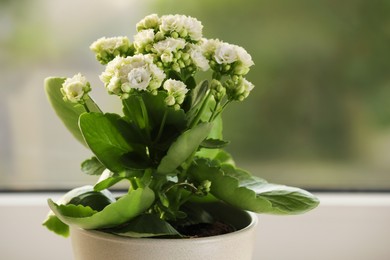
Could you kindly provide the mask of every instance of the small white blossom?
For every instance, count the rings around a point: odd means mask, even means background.
[[[129,39],[126,37],[122,36],[120,37],[113,37],[109,38],[103,37],[97,40],[90,45],[90,48],[96,55],[97,60],[103,64],[107,64],[110,61],[116,56],[120,55],[124,56],[126,54],[129,49],[131,44],[130,43]]]
[[[206,71],[210,68],[208,60],[206,58],[203,54],[201,50],[200,46],[194,44],[190,44],[189,47],[189,53],[191,58],[194,63],[200,70],[205,71]]]
[[[199,41],[202,37],[202,32],[203,26],[200,21],[195,18],[183,15],[166,15],[161,17],[161,24],[159,28],[162,33],[166,35],[171,35],[175,38],[179,37],[184,38],[189,38],[194,41]]]
[[[133,41],[134,46],[137,51],[143,51],[145,47],[149,44],[152,44],[154,40],[154,30],[152,29],[146,29],[148,30],[143,30],[137,33],[134,37],[134,43]]]
[[[237,52],[235,46],[227,43],[223,43],[222,41],[217,47],[215,51],[215,55],[214,57],[217,63],[222,64],[230,64],[236,61],[237,61],[238,57]]]
[[[254,87],[254,85],[250,82],[244,78],[240,77],[240,79],[235,84],[231,82],[230,84],[227,84],[228,89],[228,93],[231,99],[241,101],[248,97],[248,96],[253,89]]]
[[[182,15],[165,15],[161,17],[161,23],[159,28],[164,34],[167,33],[178,32],[178,33],[183,29],[184,21],[184,16]]]
[[[64,96],[64,99],[69,101],[73,103],[79,103],[83,102],[83,98],[85,94],[86,94],[91,90],[89,82],[87,82],[86,78],[79,73],[70,78],[67,78],[62,85],[61,91]]]
[[[202,32],[203,26],[200,21],[199,22],[196,18],[190,17],[185,17],[183,26],[186,31],[192,40],[197,41],[199,41],[202,37]]]
[[[169,79],[164,82],[163,87],[167,92],[168,96],[165,101],[167,105],[171,106],[175,105],[175,108],[179,108],[179,105],[182,104],[188,91],[188,90],[185,84],[181,81],[170,79]]]
[[[130,88],[132,88],[140,90],[146,90],[148,86],[151,79],[151,74],[149,70],[145,67],[141,67],[139,68],[135,68],[131,70],[128,74],[128,80]]]
[[[139,31],[147,29],[154,29],[158,28],[161,22],[160,23],[160,19],[157,14],[151,14],[142,19],[141,21],[136,24],[136,28],[138,32]]]
[[[153,92],[160,87],[162,83],[166,76],[164,72],[159,67],[152,63],[150,64],[149,65],[149,69],[151,73],[151,80],[149,84],[149,90]]]
[[[215,52],[217,48],[221,43],[218,39],[208,39],[202,38],[200,43],[200,47],[202,51],[206,58],[211,59]]]
[[[248,73],[251,66],[255,64],[254,63],[252,60],[251,56],[249,55],[245,49],[239,46],[235,46],[237,53],[238,57],[238,61],[234,69],[234,73],[237,75],[244,75]]]
[[[238,58],[239,61],[245,66],[249,67],[253,65],[254,65],[254,63],[251,56],[245,49],[240,46],[235,46]]]
[[[180,38],[179,39],[175,39],[169,37],[164,40],[158,42],[153,45],[153,47],[159,56],[160,55],[164,53],[170,53],[178,51],[176,50],[184,49],[184,48],[186,44],[185,40]]]
[[[114,50],[119,48],[124,45],[128,45],[129,44],[129,40],[128,38],[124,36],[119,36],[121,37],[113,37],[109,38],[103,37],[97,40],[90,45],[90,49],[96,52],[98,52],[102,50],[109,51],[114,51]]]

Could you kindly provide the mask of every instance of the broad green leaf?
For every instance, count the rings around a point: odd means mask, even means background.
[[[201,143],[209,134],[213,124],[207,123],[201,123],[193,128],[186,131],[178,137],[176,141],[172,144],[167,153],[165,157],[164,156],[162,160],[158,167],[157,172],[164,174],[167,174],[172,172],[178,167],[190,156],[196,151]]]
[[[47,218],[42,225],[46,226],[46,228],[55,233],[64,237],[68,237],[69,235],[69,226],[63,223],[58,217],[53,214],[49,214]]]
[[[140,237],[145,237],[168,236],[175,236],[179,237],[180,235],[176,229],[172,227],[169,223],[159,218],[158,216],[150,214],[143,214],[136,217],[130,221],[123,227],[114,229],[109,231],[109,232],[122,236],[135,237],[139,238]]]
[[[85,207],[81,205],[58,205],[49,199],[48,204],[57,217],[63,222],[68,225],[75,225],[84,229],[88,229],[109,228],[123,224],[141,214],[151,206],[154,200],[154,192],[149,188],[141,189],[143,188],[139,188],[130,192],[119,199],[115,202],[107,206],[101,211],[97,212],[89,207]]]
[[[67,237],[69,234],[69,226],[64,223],[56,216],[54,214],[51,210],[47,217],[47,218],[43,224],[45,226],[50,230],[60,235]],[[93,187],[89,185],[79,187],[71,190],[62,196],[56,203],[60,205],[64,205],[69,203],[73,198],[80,196],[80,195],[88,192],[93,191]],[[111,193],[107,190],[100,191],[106,198],[108,200],[111,202],[115,202],[115,199]]]
[[[120,121],[120,117],[115,114],[85,113],[80,116],[79,125],[85,140],[89,147],[101,163],[107,168],[114,172],[119,172],[125,169],[122,162],[122,156],[134,150],[134,149],[127,141],[122,134],[118,125]]]
[[[101,175],[104,170],[106,169],[104,165],[95,157],[92,157],[92,158],[85,160],[81,165],[81,170],[85,173],[89,175]]]
[[[79,116],[83,113],[87,112],[83,106],[74,104],[63,100],[63,96],[60,90],[65,79],[65,78],[50,77],[45,79],[44,84],[45,91],[48,99],[50,103],[58,117],[59,117],[66,127],[77,140],[84,145],[86,144],[78,126],[78,122]],[[100,110],[96,104],[90,99],[88,99],[87,104],[90,110],[96,112],[100,112]]]
[[[211,181],[211,193],[218,198],[234,206],[247,210],[259,213],[282,214],[297,214],[306,212],[316,207],[319,203],[318,199],[308,192],[302,189],[280,185],[272,184],[268,183],[264,180],[251,175],[243,170],[237,169],[230,165],[224,165],[223,168],[211,166],[209,160],[200,159],[189,169],[188,174],[198,181],[202,181],[207,180]]]

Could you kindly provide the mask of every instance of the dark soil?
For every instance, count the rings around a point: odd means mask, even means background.
[[[220,235],[233,232],[235,231],[235,228],[228,224],[217,221],[213,223],[202,223],[190,225],[176,227],[179,232],[183,235],[194,238],[201,237],[207,237],[211,236]]]

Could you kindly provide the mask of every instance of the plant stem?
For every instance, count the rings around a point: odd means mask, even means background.
[[[213,114],[210,118],[209,122],[211,122],[223,112],[223,111],[231,101],[229,100],[227,101],[226,102],[226,103],[222,105],[220,109],[219,109],[217,113],[213,113]]]
[[[189,129],[193,128],[196,124],[197,125],[202,115],[207,107],[208,102],[212,95],[211,91],[210,90],[206,97],[202,104],[202,105],[198,112],[196,116],[189,126]]]
[[[157,143],[161,137],[165,124],[168,112],[168,110],[165,110],[161,124],[156,138],[154,141],[154,143]]]

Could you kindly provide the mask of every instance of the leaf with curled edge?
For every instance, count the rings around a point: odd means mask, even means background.
[[[89,229],[108,228],[120,225],[128,221],[145,212],[152,204],[154,200],[154,193],[150,188],[146,187],[147,188],[139,188],[130,192],[119,199],[115,202],[107,206],[102,210],[97,212],[87,206],[67,204],[69,205],[58,205],[49,199],[48,204],[57,217],[64,223],[68,225],[74,225],[84,229]]]
[[[230,165],[215,166],[211,165],[211,161],[203,159],[198,159],[188,171],[191,177],[200,182],[206,180],[211,181],[211,185],[210,192],[216,197],[236,207],[255,212],[260,213],[279,214],[283,215],[304,213],[316,207],[319,203],[318,199],[310,193],[304,190],[298,188],[269,183],[262,179],[251,175],[249,173]]]

